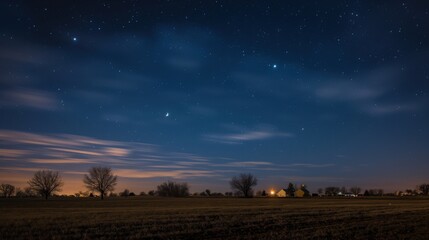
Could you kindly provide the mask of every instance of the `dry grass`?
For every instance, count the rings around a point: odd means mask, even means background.
[[[429,239],[429,198],[381,198],[359,199],[287,199],[265,198],[244,199],[226,198],[169,198],[135,197],[133,198],[117,198],[101,201],[97,199],[53,199],[46,201],[39,199],[0,199],[0,239],[354,239]]]

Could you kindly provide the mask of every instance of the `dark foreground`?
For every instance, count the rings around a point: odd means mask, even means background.
[[[98,199],[53,199],[46,201],[39,199],[0,199],[0,239],[7,239],[429,239],[429,198],[389,198],[367,199],[265,199],[191,198],[180,199],[174,198],[145,198],[135,197],[110,199],[102,201]]]

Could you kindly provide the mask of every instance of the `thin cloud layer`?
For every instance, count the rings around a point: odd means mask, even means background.
[[[253,141],[270,139],[280,137],[292,137],[294,134],[279,131],[272,127],[258,127],[253,130],[245,129],[241,131],[236,133],[214,134],[208,134],[203,136],[205,140],[215,142],[229,144],[240,144],[249,141]]]
[[[5,90],[0,93],[0,104],[9,107],[18,107],[31,108],[41,110],[55,110],[59,107],[59,102],[53,94],[49,92],[40,90],[32,89],[11,89],[9,90]]]
[[[218,157],[220,158],[209,157],[191,153],[172,151],[167,151],[159,146],[151,144],[105,140],[77,135],[63,134],[43,134],[6,130],[0,130],[0,145],[2,149],[2,155],[0,155],[0,172],[13,172],[26,175],[28,177],[34,172],[40,169],[48,169],[60,171],[74,181],[82,177],[90,166],[110,166],[119,177],[123,179],[170,179],[191,180],[196,178],[201,179],[227,179],[232,175],[243,171],[262,172],[269,171],[279,173],[283,171],[293,171],[294,166],[298,169],[304,167],[327,167],[332,165],[302,164],[283,165],[267,161],[238,161],[232,158]],[[263,134],[247,133],[230,137],[233,141],[254,140],[261,140],[277,136],[290,136],[286,134],[267,131]],[[25,177],[20,183],[25,184]],[[3,181],[8,179],[0,178]]]
[[[4,153],[0,157],[0,161],[6,166],[2,169],[11,169],[15,170],[32,171],[38,168],[51,168],[62,169],[64,165],[73,165],[75,170],[84,170],[92,165],[108,165],[113,167],[118,170],[118,175],[125,177],[131,178],[135,177],[140,178],[163,177],[181,178],[194,177],[214,176],[217,169],[209,169],[208,166],[213,166],[213,161],[218,161],[219,159],[206,157],[194,154],[181,152],[168,152],[155,145],[142,143],[137,143],[109,141],[75,135],[61,134],[46,135],[6,130],[0,130],[0,142]],[[18,165],[26,165],[26,167],[15,167]],[[22,148],[26,150],[15,149],[18,147]],[[156,169],[170,169],[160,171]],[[180,168],[184,170],[174,170]]]

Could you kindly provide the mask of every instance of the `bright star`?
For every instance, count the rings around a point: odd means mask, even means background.
[[[277,66],[275,63],[273,66],[274,69],[278,67]]]
[[[77,38],[75,37],[73,37],[73,41],[77,41]]]
[[[169,117],[169,113],[167,112],[165,115],[165,117]]]

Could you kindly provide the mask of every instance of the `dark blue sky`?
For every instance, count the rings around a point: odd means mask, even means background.
[[[312,190],[326,186],[360,186],[365,188],[404,189],[429,180],[427,172],[429,165],[428,99],[429,83],[429,4],[423,1],[307,1],[303,3],[295,1],[58,1],[0,1],[0,146],[0,181],[23,185],[34,170],[45,168],[61,171],[66,181],[64,192],[83,190],[82,175],[91,165],[110,165],[122,180],[118,190],[127,187],[135,191],[152,189],[161,181],[172,179],[189,182],[193,192],[210,188],[217,191],[229,191],[228,179],[241,172],[252,172],[261,180],[257,189],[281,188],[289,182],[308,185]]]

